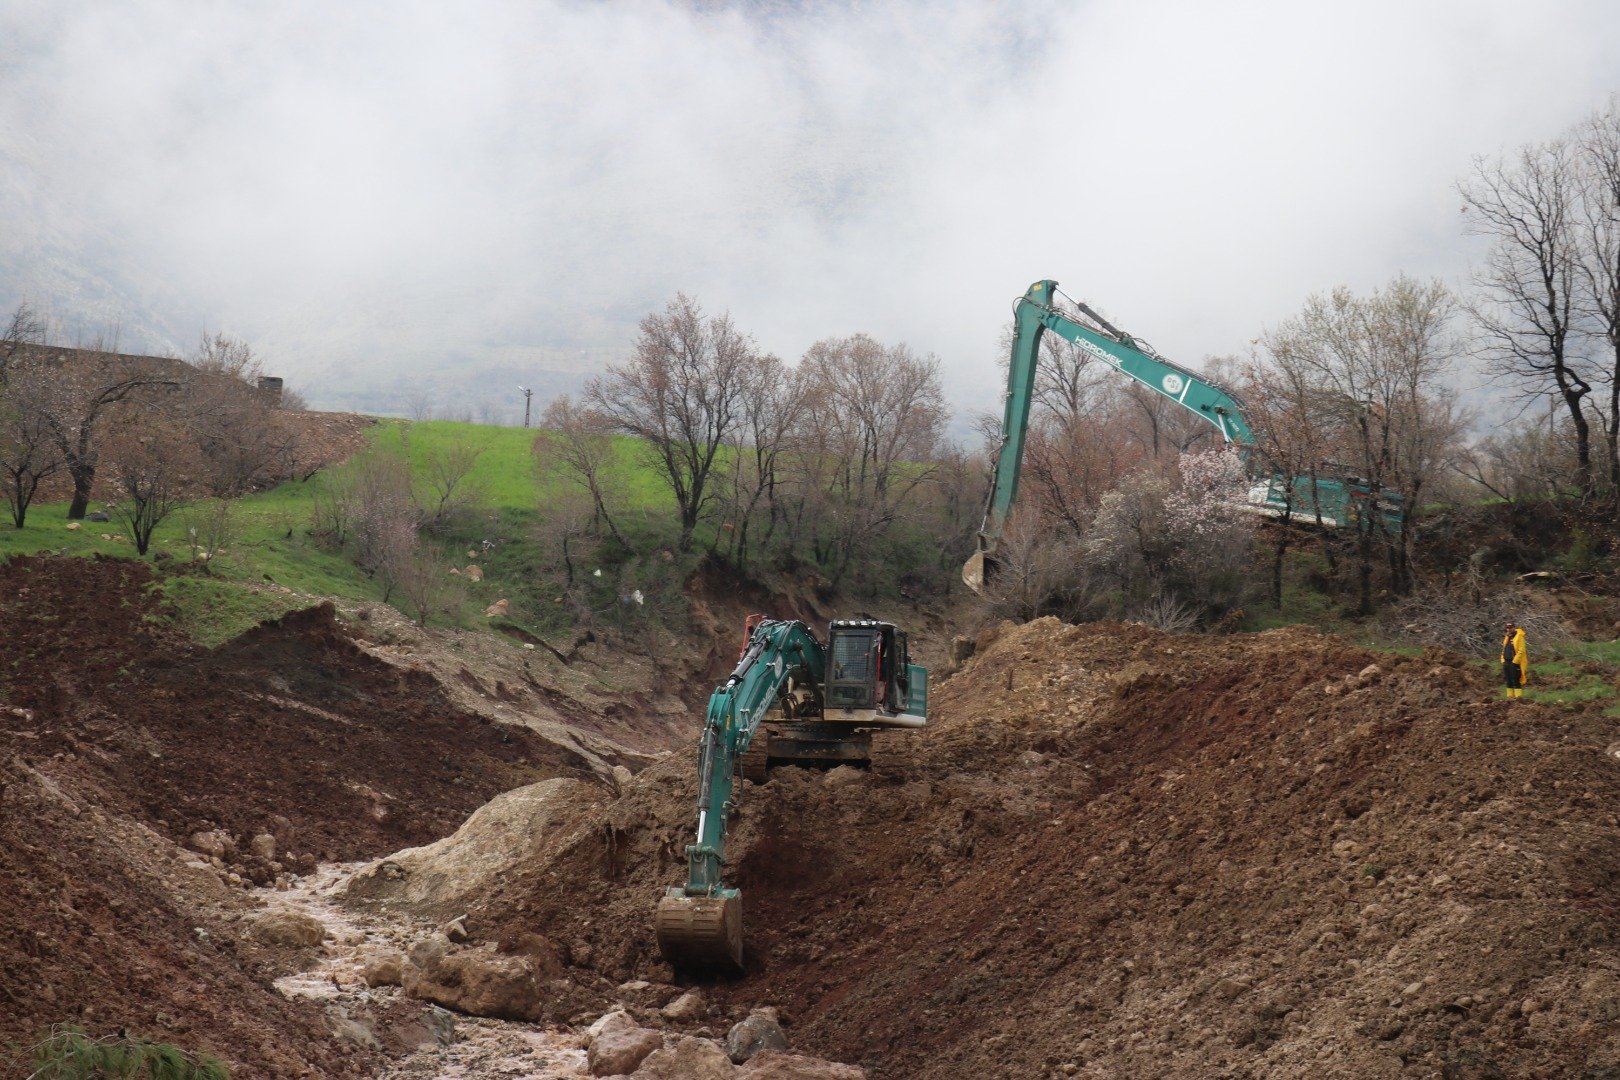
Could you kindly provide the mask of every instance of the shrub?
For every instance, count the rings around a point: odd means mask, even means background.
[[[53,1027],[47,1037],[30,1049],[32,1070],[28,1075],[28,1080],[228,1080],[230,1073],[225,1065],[211,1057],[190,1054],[174,1045],[154,1042],[127,1034],[97,1038],[74,1026]]]

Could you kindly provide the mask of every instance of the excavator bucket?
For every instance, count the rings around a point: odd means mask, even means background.
[[[987,582],[993,578],[995,569],[995,559],[982,551],[976,551],[967,561],[963,568],[963,580],[965,585],[976,594],[982,594]]]
[[[696,897],[666,894],[660,901],[655,912],[655,935],[660,952],[667,961],[678,967],[741,967],[743,955],[741,900],[739,896],[723,897]]]

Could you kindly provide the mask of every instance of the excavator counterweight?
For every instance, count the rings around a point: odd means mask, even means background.
[[[738,780],[745,766],[761,781],[774,763],[813,767],[868,763],[873,730],[925,726],[928,671],[909,662],[905,633],[893,624],[869,620],[833,621],[825,646],[805,623],[753,616],[748,620],[741,659],[725,683],[712,693],[699,745],[697,836],[686,849],[689,864],[686,884],[667,889],[654,915],[655,936],[663,958],[681,968],[738,967],[743,961],[741,892],[723,882],[726,831],[737,804]]]

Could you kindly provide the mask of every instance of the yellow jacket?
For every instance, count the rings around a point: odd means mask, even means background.
[[[1519,667],[1521,673],[1520,680],[1521,685],[1528,684],[1529,674],[1526,638],[1524,628],[1517,628],[1512,635],[1505,635],[1503,640],[1502,657],[1504,663],[1512,663]]]

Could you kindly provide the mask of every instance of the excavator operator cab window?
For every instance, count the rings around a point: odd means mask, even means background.
[[[874,707],[874,691],[882,658],[880,629],[875,626],[834,626],[831,631],[829,670],[827,674],[827,702],[829,707],[843,709],[869,709]]]

